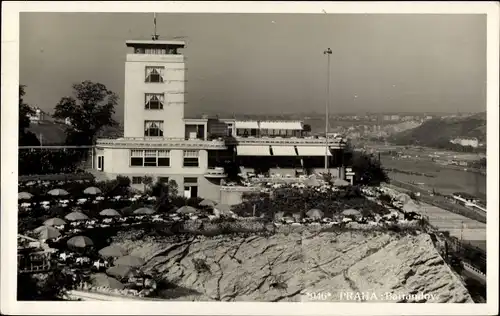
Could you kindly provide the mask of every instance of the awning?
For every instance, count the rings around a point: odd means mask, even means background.
[[[269,156],[271,155],[270,150],[270,146],[237,146],[237,155],[240,156]]]
[[[272,146],[272,151],[274,156],[297,156],[295,149],[293,146]]]
[[[257,121],[235,121],[235,125],[236,129],[259,129],[259,125]]]
[[[297,130],[302,130],[303,126],[301,121],[261,121],[260,124],[260,128],[262,129],[266,129]]]
[[[325,147],[323,146],[297,146],[299,156],[325,156]],[[328,152],[328,156],[332,156],[332,155],[329,149]]]

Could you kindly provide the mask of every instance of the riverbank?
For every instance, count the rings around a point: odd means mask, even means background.
[[[486,176],[478,173],[473,173],[449,168],[427,161],[415,161],[404,159],[393,159],[381,156],[381,160],[382,166],[388,170],[388,174],[391,179],[402,182],[420,184],[419,187],[430,192],[434,191],[446,195],[450,195],[456,192],[465,192],[469,194],[480,198],[486,200]],[[398,170],[403,170],[406,172],[390,171],[391,169]]]

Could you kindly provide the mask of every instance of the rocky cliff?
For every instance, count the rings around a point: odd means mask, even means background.
[[[307,232],[248,237],[232,235],[222,235],[213,237],[199,236],[190,236],[183,239],[177,236],[137,240],[115,241],[118,245],[127,249],[131,255],[143,257],[147,262],[143,268],[145,272],[156,271],[171,284],[187,289],[187,293],[180,295],[171,295],[170,299],[189,300],[257,301],[369,301],[414,302],[473,302],[465,287],[441,258],[427,233],[402,236],[394,233],[358,231],[338,232]],[[162,296],[170,296],[165,292]]]

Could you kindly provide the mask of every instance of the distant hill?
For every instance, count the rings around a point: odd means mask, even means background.
[[[484,112],[467,117],[457,118],[438,118],[427,121],[418,127],[395,134],[390,140],[392,142],[398,145],[416,145],[432,147],[441,147],[455,137],[476,137],[481,142],[486,142],[486,113]]]
[[[32,132],[40,140],[42,145],[46,146],[53,145],[64,145],[66,139],[66,135],[65,133],[68,126],[64,124],[53,121],[42,121],[37,124],[31,124],[27,131]],[[106,127],[99,133],[99,137],[111,137],[115,138],[123,136],[123,129],[119,127],[117,128]]]
[[[67,127],[65,124],[48,121],[42,121],[36,124],[31,123],[27,131],[32,132],[38,139],[42,145],[63,145],[65,141],[66,137],[65,130],[66,132]]]

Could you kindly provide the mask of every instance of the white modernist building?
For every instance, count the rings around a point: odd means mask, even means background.
[[[198,196],[219,201],[221,186],[230,173],[236,169],[238,173],[245,172],[288,175],[324,171],[324,159],[328,155],[329,171],[335,176],[343,179],[346,175],[342,165],[344,141],[339,137],[315,138],[308,136],[301,121],[242,121],[234,119],[204,118],[184,118],[185,96],[185,58],[180,51],[186,46],[183,41],[147,40],[126,41],[131,51],[126,55],[124,109],[124,137],[116,139],[97,139],[93,167],[110,179],[119,175],[131,177],[133,187],[142,188],[143,178],[147,176],[162,181],[176,180],[180,193],[188,197]],[[353,175],[348,171],[348,178]]]

